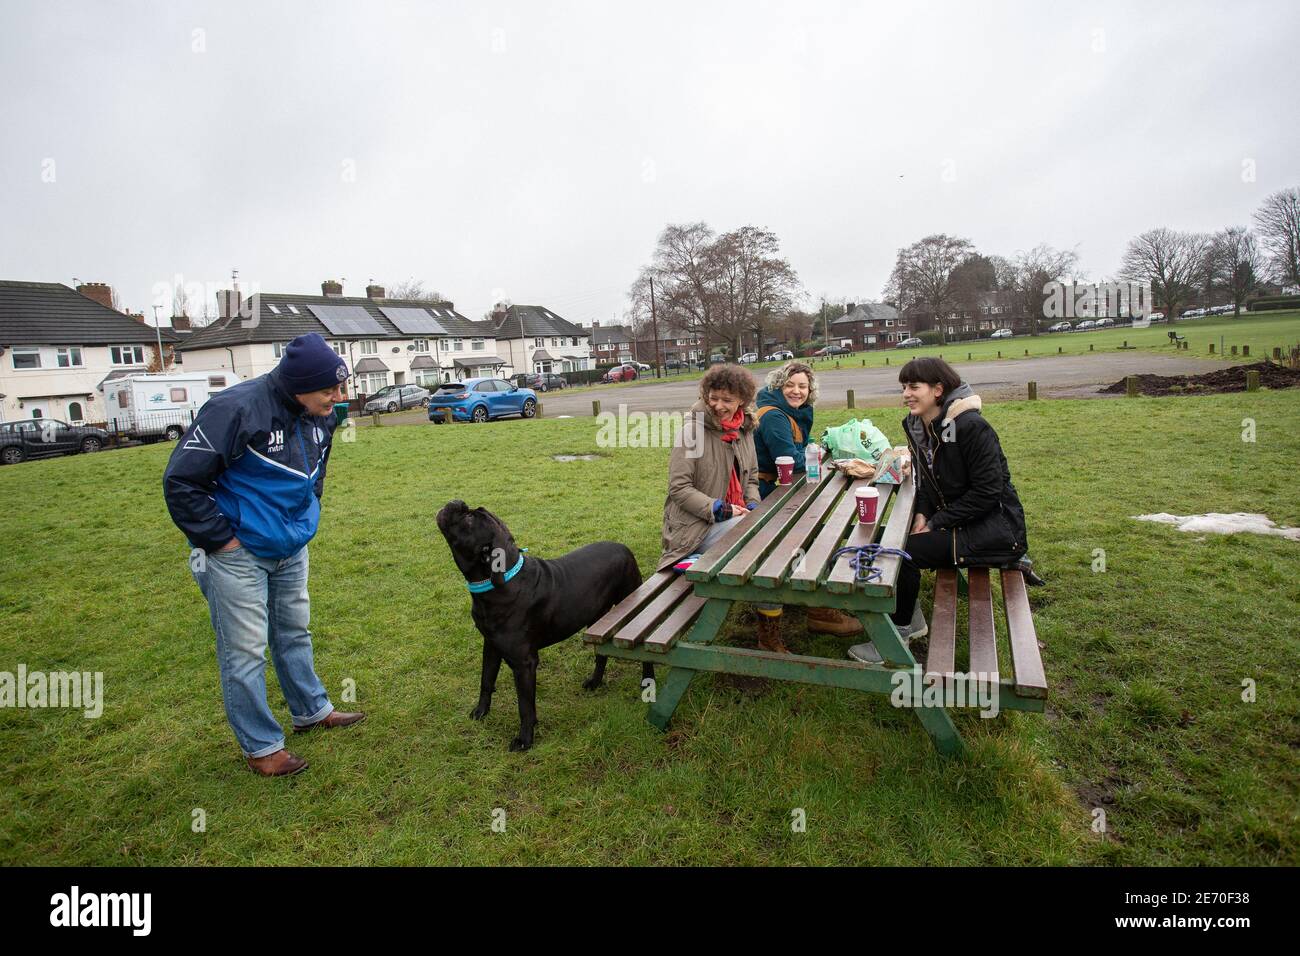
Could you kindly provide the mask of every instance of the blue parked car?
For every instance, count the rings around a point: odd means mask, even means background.
[[[428,409],[429,419],[439,425],[443,420],[443,409],[451,408],[454,421],[485,422],[493,418],[518,415],[524,418],[536,417],[537,397],[533,389],[518,387],[507,381],[496,378],[471,378],[458,382],[443,383],[429,399]]]

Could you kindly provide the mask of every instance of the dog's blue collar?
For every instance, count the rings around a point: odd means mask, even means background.
[[[494,586],[491,579],[474,582],[466,582],[469,591],[473,593],[481,593],[492,590]],[[508,582],[521,570],[524,563],[524,552],[529,550],[525,548],[520,550],[520,553],[515,565],[504,573],[504,581]]]

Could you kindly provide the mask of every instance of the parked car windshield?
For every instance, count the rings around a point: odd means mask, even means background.
[[[457,393],[465,390],[465,384],[458,382],[450,382],[442,384],[438,389],[437,394],[446,394]]]

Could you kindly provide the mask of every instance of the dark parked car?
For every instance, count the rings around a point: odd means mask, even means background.
[[[96,452],[103,448],[109,437],[106,431],[95,427],[72,425],[50,418],[41,418],[0,424],[0,464],[14,464],[29,458],[84,452]]]
[[[555,373],[520,373],[513,376],[510,380],[516,386],[522,388],[530,388],[536,391],[545,392],[552,390],[559,390],[569,387],[569,383],[560,375]]]
[[[709,356],[709,364],[719,364],[726,363],[728,360],[726,355],[721,353],[714,353]]]
[[[485,422],[493,418],[516,415],[526,418],[534,418],[537,412],[537,398],[532,389],[519,387],[504,379],[486,378],[470,378],[460,382],[449,382],[442,385],[429,401],[429,419],[438,425],[443,421],[443,409],[450,408],[455,421]]]
[[[364,414],[375,412],[393,412],[403,409],[427,406],[431,394],[428,389],[414,385],[390,385],[382,388],[367,399],[363,409]]]
[[[815,355],[824,357],[840,355],[846,355],[850,354],[850,349],[840,346],[830,345],[822,348],[816,351]]]
[[[897,343],[896,348],[914,348],[922,346],[924,344],[922,339],[918,337],[909,337]]]

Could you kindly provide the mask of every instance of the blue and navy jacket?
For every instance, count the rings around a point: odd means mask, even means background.
[[[281,383],[276,371],[221,390],[207,401],[173,451],[163,477],[164,495],[171,516],[193,547],[214,552],[235,537],[255,556],[283,559],[297,552],[316,534],[327,461],[336,419],[310,415]]]

